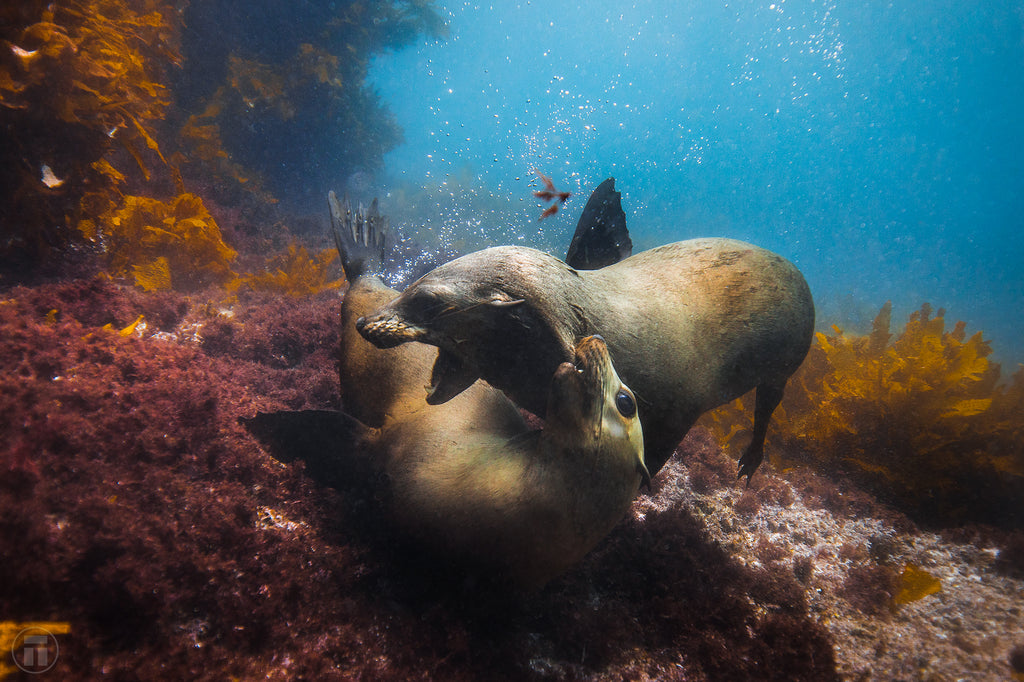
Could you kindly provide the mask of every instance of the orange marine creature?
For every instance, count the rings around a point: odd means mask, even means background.
[[[534,173],[539,177],[544,185],[544,190],[533,191],[533,195],[541,200],[551,202],[557,199],[558,203],[554,203],[545,210],[538,219],[538,221],[557,213],[561,205],[571,196],[571,192],[561,192],[556,189],[550,177],[546,176],[536,169],[534,169]]]

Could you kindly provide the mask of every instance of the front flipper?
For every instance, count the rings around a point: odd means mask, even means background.
[[[769,422],[772,414],[781,401],[784,391],[784,384],[779,386],[767,385],[758,386],[756,390],[754,422],[752,440],[739,461],[739,467],[738,478],[747,477],[747,486],[749,487],[751,477],[763,460],[763,450]]]
[[[239,418],[240,422],[274,458],[283,463],[301,460],[305,462],[307,474],[319,484],[338,489],[353,480],[361,470],[372,468],[369,460],[358,455],[362,444],[372,430],[354,418],[342,412],[326,410],[302,410],[259,413],[250,418]]]
[[[428,389],[427,403],[433,405],[443,404],[468,388],[479,378],[479,374],[456,355],[444,349],[439,349],[437,358],[433,366],[430,385]]]

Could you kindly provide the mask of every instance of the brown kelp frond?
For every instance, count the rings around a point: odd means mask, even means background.
[[[892,605],[896,607],[917,601],[933,594],[940,592],[942,588],[941,581],[924,569],[919,567],[912,563],[907,563],[898,578],[897,585],[897,590],[892,599]]]
[[[178,132],[180,143],[189,153],[176,152],[172,157],[172,163],[176,167],[189,169],[194,175],[223,184],[232,184],[245,192],[247,196],[266,204],[276,203],[277,199],[265,189],[265,182],[257,173],[235,161],[225,148],[219,120],[224,106],[225,88],[221,87],[214,94],[207,105],[200,111],[189,116]]]
[[[310,254],[305,247],[293,241],[289,244],[286,252],[268,258],[264,272],[243,275],[231,282],[228,288],[236,290],[240,288],[281,293],[297,298],[314,295],[324,291],[340,288],[344,280],[332,277],[339,271],[334,262],[337,258],[337,251],[333,249],[326,249],[314,255]]]
[[[174,162],[192,173],[221,182],[223,195],[242,187],[249,195],[266,203],[276,203],[278,199],[265,189],[263,174],[235,158],[246,158],[247,152],[239,149],[238,130],[230,130],[242,120],[269,120],[274,129],[281,124],[281,132],[293,125],[304,125],[295,120],[314,89],[322,98],[335,99],[348,95],[342,91],[344,79],[339,58],[309,43],[301,43],[292,58],[280,64],[270,64],[232,54],[228,56],[226,81],[204,101],[204,105],[189,116],[179,131],[180,140],[190,153],[174,156]],[[230,154],[227,147],[234,147],[239,154]],[[225,128],[231,133],[225,142]]]
[[[0,204],[9,216],[7,248],[37,257],[74,234],[72,226],[81,218],[79,202],[86,193],[116,195],[130,169],[114,166],[117,149],[123,149],[148,180],[153,160],[165,161],[157,139],[156,124],[163,119],[171,98],[164,83],[164,68],[178,63],[179,12],[159,2],[127,3],[111,0],[72,0],[60,4],[22,3],[15,19],[0,30],[0,123],[10,133],[0,156]]]
[[[234,276],[230,265],[238,254],[224,243],[219,227],[198,196],[186,193],[166,202],[142,196],[125,196],[122,205],[111,206],[95,221],[83,221],[81,228],[84,234],[100,239],[106,258],[108,270],[114,276],[133,276],[136,283],[146,289],[188,289],[212,283],[223,283]]]
[[[842,472],[859,479],[885,498],[925,520],[983,520],[1003,524],[1022,515],[1006,505],[1024,495],[1024,368],[1016,373],[1007,386],[999,386],[1000,366],[990,361],[991,347],[979,331],[968,338],[963,321],[946,332],[944,309],[934,315],[928,303],[912,314],[899,338],[889,344],[891,307],[887,302],[876,318],[869,336],[848,336],[835,326],[832,334],[818,333],[806,361],[790,381],[769,432],[769,454],[788,464],[805,464],[831,473]],[[754,402],[751,394],[714,412],[706,421],[726,445],[739,449],[747,436]]]

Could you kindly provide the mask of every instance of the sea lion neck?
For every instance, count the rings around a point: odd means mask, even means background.
[[[566,361],[571,360],[572,350],[577,339],[590,334],[581,303],[591,300],[595,294],[585,286],[581,271],[575,270],[562,261],[546,253],[525,247],[497,247],[505,251],[509,259],[508,280],[502,284],[508,294],[526,300],[553,326],[557,326],[563,339],[567,353]]]
[[[506,392],[517,404],[538,415],[546,414],[550,377],[561,363],[572,361],[576,339],[586,335],[587,326],[580,303],[585,294],[578,273],[560,260],[546,253],[526,247],[504,246],[485,250],[472,260],[467,277],[491,290],[504,301],[515,302],[503,306],[493,307],[468,331],[482,339],[482,343],[456,345],[452,350],[461,354],[494,386]]]
[[[621,291],[626,288],[618,283],[615,276],[606,267],[598,270],[586,270],[574,271],[575,275],[569,307],[562,319],[568,321],[577,339],[593,334],[606,335],[610,325],[621,325],[623,319],[618,302],[622,300]]]

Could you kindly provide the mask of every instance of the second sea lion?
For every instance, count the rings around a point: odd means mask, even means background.
[[[591,334],[603,335],[623,380],[636,391],[645,435],[645,458],[652,474],[662,466],[700,415],[757,388],[753,438],[740,460],[739,475],[750,477],[761,463],[767,425],[788,380],[807,354],[813,333],[814,309],[808,285],[796,267],[776,254],[744,242],[710,238],[678,242],[646,251],[597,270],[577,270],[547,253],[518,245],[490,248],[458,258],[427,273],[396,298],[355,324],[362,335],[383,349],[414,340],[439,347],[427,401],[442,404],[481,378],[505,392],[519,405],[541,416],[546,412],[546,382],[556,367],[571,358],[574,339]]]
[[[435,356],[432,348],[415,344],[389,350],[378,349],[355,332],[355,321],[399,294],[385,286],[376,274],[379,269],[381,219],[374,205],[367,216],[337,201],[332,192],[330,201],[339,253],[350,285],[342,306],[341,382],[344,408],[364,423],[360,439],[368,455],[376,460],[390,479],[392,512],[397,525],[431,549],[527,587],[538,587],[582,558],[626,513],[642,480],[648,477],[643,458],[643,439],[633,394],[618,378],[604,341],[595,335],[576,342],[565,362],[554,365],[545,382],[546,424],[542,431],[529,431],[518,409],[500,392],[480,382],[441,406],[426,403],[423,391]]]

